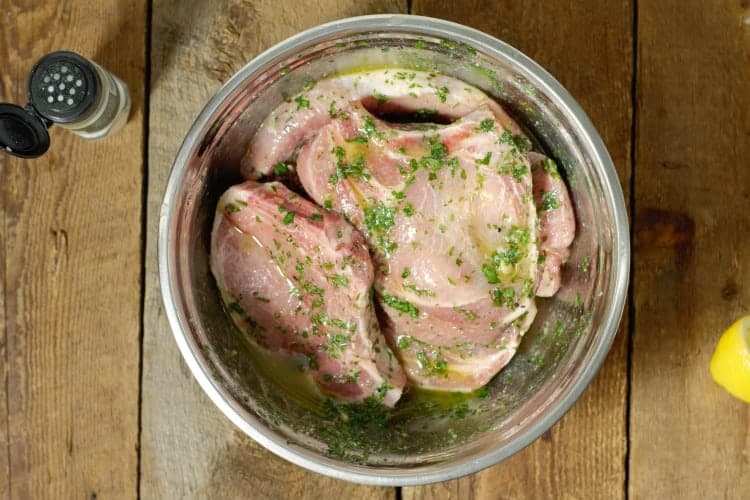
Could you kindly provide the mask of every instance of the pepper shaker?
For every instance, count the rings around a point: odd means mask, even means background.
[[[28,103],[24,108],[8,103],[0,103],[0,148],[11,154],[24,158],[33,158],[45,153],[49,146],[49,135],[47,129],[54,123],[86,139],[100,139],[113,133],[126,123],[131,107],[130,93],[124,82],[94,62],[72,52],[59,51],[45,55],[34,65],[28,80]]]

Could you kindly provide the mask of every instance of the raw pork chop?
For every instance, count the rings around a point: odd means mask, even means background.
[[[277,182],[261,184],[250,181],[230,188],[219,201],[211,239],[211,268],[228,310],[236,324],[260,347],[295,359],[303,369],[307,369],[324,391],[344,400],[356,402],[373,397],[392,407],[400,397],[405,383],[404,373],[383,338],[373,309],[371,291],[373,269],[366,245],[361,234],[336,213],[322,210]]]
[[[394,69],[380,70],[347,74],[319,81],[311,88],[277,107],[261,125],[242,163],[242,174],[249,179],[256,179],[271,174],[274,166],[289,159],[299,145],[315,136],[322,127],[334,120],[345,119],[350,104],[356,102],[377,113],[417,112],[426,118],[437,116],[447,119],[458,119],[483,105],[489,107],[502,127],[514,134],[520,134],[520,129],[498,104],[479,89],[453,77],[418,71],[406,71]]]
[[[561,267],[567,260],[569,256],[569,247],[572,243],[575,235],[575,220],[572,205],[567,188],[560,174],[554,161],[538,153],[530,152],[528,158],[532,166],[533,194],[540,221],[540,234],[538,239],[539,257],[539,264],[537,280],[535,287],[535,294],[540,297],[551,297],[559,290],[561,282]]]
[[[387,320],[386,332],[397,351],[409,378],[424,388],[471,391],[487,383],[511,358],[535,314],[533,287],[537,267],[536,212],[531,194],[531,174],[528,163],[513,142],[495,122],[493,112],[485,105],[451,125],[401,130],[376,119],[360,106],[350,106],[347,120],[333,120],[299,152],[297,168],[301,183],[315,201],[343,214],[367,236],[377,267],[376,291]]]

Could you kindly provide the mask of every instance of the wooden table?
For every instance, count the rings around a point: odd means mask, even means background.
[[[24,104],[26,75],[35,60],[48,51],[67,48],[91,57],[123,78],[133,91],[133,112],[126,128],[103,142],[86,142],[53,127],[51,151],[33,162],[0,155],[2,213],[0,279],[0,494],[9,498],[385,498],[750,498],[750,408],[718,389],[709,377],[708,361],[719,333],[750,306],[750,0],[602,0],[580,1],[318,0],[318,5],[282,0],[154,1],[138,0],[56,1],[0,0],[0,98]],[[378,12],[406,12],[445,18],[473,26],[505,40],[541,63],[572,92],[599,128],[617,167],[633,219],[634,261],[628,309],[613,349],[596,379],[573,409],[536,443],[504,463],[466,478],[429,486],[399,489],[358,486],[315,475],[275,457],[238,431],[205,397],[181,360],[163,314],[157,280],[155,238],[161,196],[174,154],[194,117],[223,81],[263,49],[305,28],[337,18]]]

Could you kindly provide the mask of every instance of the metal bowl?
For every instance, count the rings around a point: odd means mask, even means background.
[[[510,46],[476,30],[437,19],[400,15],[380,15],[346,19],[314,28],[290,38],[260,55],[234,75],[207,104],[190,130],[176,157],[163,201],[158,239],[159,273],[165,309],[181,353],[199,384],[221,411],[242,430],[271,451],[305,468],[341,479],[377,485],[415,485],[454,478],[483,469],[516,453],[552,426],[580,396],[604,360],[615,335],[625,302],[629,265],[629,238],[624,198],[612,162],[595,128],[569,93],[541,67]],[[387,425],[371,430],[343,428],[340,421],[284,391],[278,380],[259,367],[257,356],[224,314],[208,264],[209,234],[218,196],[230,185],[239,181],[238,162],[261,119],[285,98],[299,91],[309,81],[340,71],[387,65],[439,72],[463,79],[495,97],[537,141],[535,145],[560,163],[572,194],[577,222],[577,233],[570,259],[563,269],[563,286],[554,298],[538,300],[539,314],[511,363],[492,380],[485,398],[436,402],[406,401]]]

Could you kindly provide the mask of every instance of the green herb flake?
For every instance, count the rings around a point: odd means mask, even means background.
[[[324,346],[324,348],[331,356],[335,358],[339,356],[346,348],[348,344],[349,340],[348,336],[344,334],[335,334],[330,337],[328,341]]]
[[[294,220],[295,215],[294,212],[288,211],[287,211],[282,221],[284,225],[288,225],[292,223]]]
[[[441,103],[445,103],[447,98],[447,94],[449,93],[449,89],[447,87],[443,86],[444,87],[437,88],[436,87],[435,92],[439,99]]]
[[[551,191],[547,191],[542,194],[542,198],[540,206],[540,211],[551,211],[560,208],[561,204],[557,197],[555,193]]]
[[[329,107],[329,116],[331,119],[335,119],[339,118],[343,120],[349,120],[349,114],[342,110],[336,110],[335,105],[336,101],[331,101]]]
[[[304,91],[308,91],[312,89],[315,86],[316,82],[315,80],[309,77],[306,79],[302,89]]]
[[[500,307],[504,306],[511,309],[514,305],[515,299],[515,290],[510,287],[500,289],[498,288],[493,288],[490,293],[492,299],[495,306]]]
[[[412,204],[410,203],[406,203],[402,209],[404,214],[409,217],[413,216],[415,213],[415,211]]]
[[[338,328],[342,330],[348,330],[350,329],[350,325],[344,321],[340,319],[336,318],[330,318],[329,320],[329,324]]]
[[[373,96],[378,104],[380,105],[384,104],[388,102],[389,98],[385,95],[376,91],[374,93],[373,91]]]
[[[410,276],[411,272],[410,268],[404,268],[402,272],[401,277],[404,279],[408,278]]]
[[[523,256],[526,255],[527,249],[525,248],[530,242],[530,233],[528,228],[523,228],[516,226],[511,226],[505,239],[508,244],[507,248],[503,251],[495,251],[492,255],[493,264],[497,267],[504,263],[511,265],[518,263]]]
[[[304,263],[298,260],[295,266],[295,269],[298,274],[298,279],[301,278],[304,273]]]
[[[528,171],[526,165],[517,163],[514,163],[511,167],[510,173],[516,182],[520,182],[523,178],[523,177]]]
[[[481,270],[483,274],[487,280],[488,284],[497,284],[499,281],[495,267],[490,264],[486,263],[481,266]]]
[[[541,249],[538,255],[537,264],[541,265],[545,263],[546,261],[546,251]]]
[[[416,353],[417,359],[419,363],[421,368],[426,369],[430,368],[432,364],[428,358],[424,350],[421,350]]]
[[[453,158],[448,159],[446,163],[450,168],[451,172],[451,175],[454,176],[459,164],[458,158],[453,157]]]
[[[323,215],[320,213],[313,213],[312,215],[311,213],[310,219],[314,221],[322,221],[323,219]]]
[[[523,135],[520,134],[513,136],[513,144],[522,152],[527,152],[531,150],[531,142]]]
[[[225,205],[224,204],[223,211],[225,215],[229,215],[233,213],[239,212],[242,209],[235,204],[230,202]]]
[[[578,266],[580,270],[584,273],[587,273],[589,269],[590,265],[590,260],[591,262],[590,256],[586,255],[580,262]]]
[[[393,226],[396,209],[392,207],[388,207],[381,203],[378,203],[374,205],[366,207],[364,210],[365,225],[371,233],[385,233]]]
[[[487,152],[482,159],[475,159],[475,163],[481,165],[489,165],[490,159],[491,161],[492,154],[491,152]]]
[[[577,293],[575,299],[574,304],[573,304],[575,308],[579,309],[583,307],[583,301],[580,293]]]
[[[328,277],[329,281],[333,284],[335,288],[344,287],[348,285],[349,281],[347,277],[342,275],[335,274]]]
[[[423,296],[435,296],[435,292],[431,290],[425,289],[421,289],[412,284],[408,285],[405,285],[404,288],[410,290],[420,297]]]
[[[495,122],[494,119],[489,118],[481,121],[479,125],[476,130],[480,132],[488,132],[492,131]]]
[[[291,169],[290,170],[290,165],[284,162],[280,162],[273,166],[274,172],[275,174],[279,176],[285,175],[289,173]]]
[[[368,143],[368,139],[367,137],[362,135],[359,135],[351,139],[347,139],[347,142],[354,143],[362,144],[366,144]]]
[[[529,229],[513,225],[510,229],[508,234],[506,238],[509,242],[518,244],[522,244],[526,245],[530,243],[530,233]]]
[[[231,302],[227,304],[227,309],[231,312],[241,315],[246,315],[246,311],[236,302]]]
[[[450,50],[456,49],[457,45],[455,42],[444,39],[440,41],[440,46]]]
[[[435,373],[442,375],[446,375],[447,377],[447,366],[448,366],[446,361],[441,359],[437,361],[434,365],[434,369]]]
[[[337,146],[332,149],[332,153],[337,157],[337,166],[336,171],[329,176],[329,183],[334,184],[341,180],[351,177],[356,179],[369,180],[371,176],[365,167],[365,159],[363,153],[358,153],[352,162],[345,162],[346,152],[341,146]]]
[[[551,178],[560,179],[560,174],[557,165],[553,159],[549,158],[545,158],[543,165],[544,170]]]
[[[422,108],[415,110],[415,115],[421,119],[425,119],[433,117],[437,115],[438,115],[438,111],[434,109]]]
[[[375,124],[371,117],[367,116],[364,120],[364,124],[362,130],[366,137],[371,137],[375,136],[378,132]]]
[[[307,283],[303,284],[303,289],[307,292],[312,295],[317,295],[321,297],[323,296],[324,292],[325,291],[321,288],[316,286],[314,283],[310,282],[305,282]]]
[[[407,301],[401,300],[394,296],[385,294],[382,298],[383,303],[394,309],[407,314],[413,318],[417,318],[419,314],[419,310],[414,305]]]
[[[297,104],[297,108],[295,109],[298,111],[302,109],[311,109],[309,100],[305,97],[300,95],[300,96],[295,97],[294,100]]]

